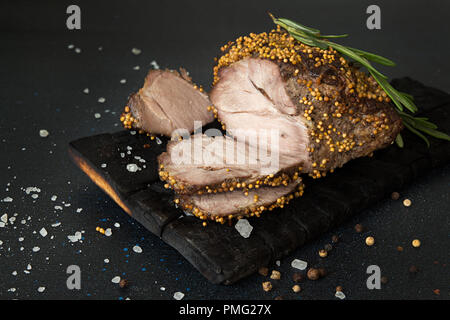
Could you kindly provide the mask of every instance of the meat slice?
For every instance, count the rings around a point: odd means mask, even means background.
[[[369,155],[376,150],[390,145],[402,128],[401,120],[389,99],[373,78],[353,66],[335,51],[310,47],[294,39],[278,29],[269,33],[255,34],[238,38],[236,42],[223,48],[224,53],[214,70],[214,86],[210,94],[218,118],[226,128],[228,133],[240,140],[240,130],[244,128],[248,130],[279,129],[279,142],[280,158],[287,157],[298,160],[296,165],[301,167],[314,178],[320,177],[355,158]]]
[[[146,77],[144,85],[139,91],[130,97],[124,113],[122,115],[121,120],[126,128],[136,128],[152,134],[159,134],[170,136],[178,129],[184,129],[184,132],[178,134],[185,134],[194,132],[194,122],[197,121],[203,125],[212,122],[214,118],[213,114],[206,109],[211,105],[207,94],[203,93],[203,89],[199,89],[194,85],[184,69],[180,69],[180,73],[176,71],[164,70],[151,70]]]
[[[268,210],[270,211],[278,207],[282,208],[289,203],[290,200],[303,194],[303,185],[300,178],[292,182],[286,186],[272,187],[263,187],[256,190],[250,190],[247,194],[237,191],[212,194],[194,195],[182,195],[174,201],[179,203],[184,210],[188,211],[203,220],[210,219],[222,223],[227,219],[237,218],[245,216],[259,216],[263,211]]]
[[[259,140],[253,143],[234,139],[228,136],[218,136],[210,137],[204,134],[196,134],[185,140],[168,142],[167,151],[160,155],[158,159],[160,166],[160,178],[167,182],[165,187],[173,189],[181,194],[226,192],[241,189],[245,192],[265,186],[287,186],[290,182],[298,179],[301,168],[297,167],[298,159],[287,156],[279,156],[278,151],[273,149],[268,152],[260,146],[264,144]],[[270,146],[270,139],[266,143]]]

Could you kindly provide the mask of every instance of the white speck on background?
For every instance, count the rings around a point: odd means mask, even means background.
[[[337,291],[335,294],[335,298],[336,297],[340,299],[341,299],[341,300],[346,298],[345,294],[341,291]]]
[[[143,251],[141,247],[137,245],[136,244],[133,248],[133,251],[137,253],[142,253]]]
[[[39,232],[42,237],[46,237],[48,233],[46,229],[43,227]]]
[[[56,201],[57,197],[58,196],[54,195],[51,197],[51,201]]]
[[[241,236],[245,238],[249,238],[253,228],[247,219],[240,219],[235,225],[235,229],[238,231]]]
[[[12,198],[8,196],[9,197],[5,197],[3,200],[3,202],[12,202],[13,200],[13,198]]]
[[[115,283],[119,283],[121,279],[120,276],[114,276],[116,277],[112,278],[111,282]]]
[[[37,289],[37,291],[41,293],[45,291],[46,288],[42,286]]]
[[[81,53],[81,49],[79,48],[75,48],[75,52],[77,53]]]
[[[301,270],[305,270],[307,267],[308,263],[305,261],[297,259],[294,259],[291,264],[292,267]]]
[[[125,84],[126,83],[126,79],[121,79],[120,82],[121,84]]]
[[[140,66],[136,66],[132,68],[135,70],[140,70]]]
[[[40,137],[43,137],[44,138],[48,136],[49,134],[49,132],[45,129],[41,129],[39,132]]]
[[[152,63],[150,63],[153,68],[156,69],[160,69],[159,65],[158,64],[154,59],[153,61],[150,62]]]
[[[116,228],[120,228],[120,224],[116,222],[114,225]]]
[[[105,231],[105,236],[110,237],[112,234],[112,230],[109,228],[108,227]]]
[[[184,295],[184,293],[180,292],[175,292],[173,296],[173,297],[175,300],[179,300],[183,299]]]
[[[101,168],[106,168],[107,166],[107,164],[106,163],[102,163],[101,166]]]
[[[32,248],[33,253],[34,252],[36,252],[40,251],[40,247],[36,246]]]
[[[128,164],[126,167],[129,172],[137,172],[139,169],[139,167],[135,164]]]
[[[89,94],[89,88],[85,88],[83,91],[83,93],[88,94]]]
[[[138,55],[141,54],[141,50],[137,48],[132,48],[132,50],[131,50],[134,55]]]
[[[69,235],[68,238],[71,242],[76,242],[80,240],[82,236],[82,233],[78,231],[73,235]]]
[[[101,114],[100,113],[96,113],[95,112],[94,117],[97,119],[101,118]]]

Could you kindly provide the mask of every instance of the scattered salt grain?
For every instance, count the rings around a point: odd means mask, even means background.
[[[137,172],[139,168],[136,164],[128,164],[126,167],[129,172]]]
[[[67,48],[69,49],[73,49],[74,47],[74,45],[73,44],[69,44]]]
[[[41,293],[45,291],[46,288],[44,287],[40,287],[36,290]]]
[[[100,97],[98,100],[99,103],[103,103],[107,100],[103,97]]]
[[[346,298],[345,294],[341,291],[337,291],[335,294],[335,298],[336,297],[340,299],[341,299],[341,300]]]
[[[106,168],[107,166],[107,164],[106,163],[102,163],[101,166],[101,168]]]
[[[111,261],[108,259],[104,259],[104,263],[109,263]]]
[[[80,240],[81,240],[82,235],[81,232],[77,231],[74,235],[69,235],[68,238],[71,242],[76,242]]]
[[[0,221],[6,224],[8,220],[8,216],[6,213],[4,214],[0,217]]]
[[[114,225],[116,228],[120,228],[120,224],[116,222]]]
[[[235,228],[239,233],[242,237],[246,238],[250,237],[251,231],[252,233],[253,228],[250,224],[247,219],[241,219],[236,223]]]
[[[135,70],[140,70],[140,66],[136,66],[132,68]]]
[[[156,69],[160,69],[160,68],[156,61],[154,60],[152,61],[150,62],[152,63],[150,63],[153,68]]]
[[[54,194],[51,198],[51,201],[56,201],[57,200],[57,196],[55,195]]]
[[[183,299],[184,295],[184,293],[180,292],[175,292],[173,296],[173,297],[175,300],[179,300]]]
[[[109,237],[110,236],[112,235],[112,230],[109,228],[105,230],[105,236]]]
[[[291,267],[301,270],[305,270],[307,267],[307,262],[302,260],[296,259],[294,259],[291,263]]]
[[[81,53],[81,49],[79,48],[75,48],[75,52],[77,53]]]
[[[40,251],[40,247],[36,246],[32,248],[33,253],[34,252],[36,252]]]
[[[89,94],[89,88],[85,88],[83,91],[83,93],[88,94]]]
[[[161,292],[162,291],[165,291],[167,289],[164,287],[160,287]]]
[[[77,208],[76,212],[78,213],[82,212],[83,209],[81,208]]]
[[[142,253],[143,251],[141,247],[137,245],[133,247],[133,251],[137,253]]]
[[[112,278],[111,282],[115,283],[119,283],[121,279],[120,276],[114,276],[116,277]]]
[[[100,113],[96,113],[95,112],[94,117],[97,119],[101,118],[101,114]]]
[[[57,227],[61,225],[61,222],[56,222],[58,223],[54,223],[50,226],[54,227]]]
[[[135,55],[137,55],[141,54],[141,50],[137,48],[132,48],[131,52]]]
[[[40,137],[44,138],[48,136],[49,134],[49,132],[45,129],[41,129],[39,132]]]
[[[12,198],[8,196],[9,197],[5,197],[3,200],[3,202],[12,202],[13,200],[13,198]]]
[[[46,229],[44,228],[42,228],[39,232],[42,237],[46,237],[48,233]]]
[[[121,84],[125,84],[126,83],[126,79],[121,79],[120,82]]]

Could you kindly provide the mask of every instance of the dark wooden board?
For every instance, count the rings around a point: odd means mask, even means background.
[[[250,237],[246,239],[240,236],[233,226],[210,223],[205,228],[198,219],[186,215],[172,204],[173,194],[164,188],[158,177],[156,158],[165,148],[167,140],[161,139],[160,144],[150,140],[146,135],[132,134],[128,130],[116,133],[96,135],[70,142],[69,152],[74,162],[130,215],[145,227],[177,250],[207,278],[214,283],[230,284],[287,255],[308,241],[317,237],[391,193],[404,187],[431,169],[448,163],[450,159],[450,143],[432,138],[430,149],[417,137],[403,131],[406,147],[402,149],[394,146],[375,152],[373,157],[354,160],[325,178],[316,180],[306,179],[305,196],[293,200],[287,207],[263,214],[261,218],[254,218],[249,220],[254,228]],[[450,124],[450,95],[436,89],[430,88],[408,78],[393,80],[394,86],[413,95],[422,113],[436,123],[442,131],[449,132]],[[136,173],[127,172],[126,165],[130,163],[136,163],[143,169]],[[135,156],[139,156],[146,160],[145,164],[136,162]],[[107,166],[102,168],[104,162]]]

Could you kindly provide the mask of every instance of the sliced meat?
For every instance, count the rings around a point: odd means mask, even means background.
[[[218,59],[218,63],[214,70],[214,85],[210,97],[219,119],[230,134],[240,140],[240,129],[258,130],[265,129],[279,129],[280,158],[289,157],[298,162],[294,163],[315,178],[320,177],[355,158],[370,155],[373,151],[390,145],[403,127],[400,118],[389,99],[373,78],[355,68],[335,51],[310,47],[299,42],[280,30],[274,30],[269,33],[255,34],[237,39],[235,43],[224,47],[224,55]]]
[[[303,185],[300,178],[292,182],[286,186],[272,187],[263,187],[256,190],[254,189],[245,194],[238,191],[198,195],[183,195],[174,201],[181,204],[182,208],[190,212],[201,219],[210,219],[222,223],[227,219],[246,216],[259,216],[263,211],[268,210],[270,211],[278,207],[283,207],[288,204],[290,200],[303,194]]]
[[[194,122],[196,121],[204,125],[213,121],[214,117],[212,113],[207,110],[211,103],[207,95],[194,85],[184,69],[180,69],[181,74],[176,71],[164,70],[151,70],[146,77],[144,85],[139,91],[131,96],[123,114],[121,120],[126,128],[136,128],[152,134],[159,134],[170,136],[178,129],[185,130],[178,135],[193,133],[194,129]]]
[[[160,155],[158,159],[160,166],[160,178],[167,182],[166,187],[171,188],[181,194],[226,192],[241,189],[245,192],[252,189],[257,189],[264,186],[285,186],[298,178],[301,169],[295,165],[300,161],[289,156],[279,156],[276,150],[267,150],[259,147],[263,144],[256,142],[251,143],[251,138],[247,141],[237,140],[227,136],[220,136],[210,137],[206,135],[196,134],[185,140],[168,142],[167,151]],[[270,138],[267,142],[270,146]]]

